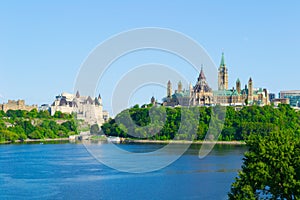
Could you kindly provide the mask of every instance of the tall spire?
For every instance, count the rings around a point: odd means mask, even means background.
[[[224,52],[222,52],[221,63],[220,62],[220,67],[225,67],[225,61],[224,56]]]
[[[201,65],[201,70],[199,76],[198,81],[205,79],[206,79],[203,68],[203,65]]]

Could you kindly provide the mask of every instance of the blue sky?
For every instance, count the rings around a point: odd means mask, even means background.
[[[266,87],[271,91],[277,93],[281,90],[292,89],[300,89],[297,83],[299,79],[300,41],[300,3],[296,1],[281,2],[265,1],[223,1],[219,0],[203,1],[125,1],[52,1],[44,2],[27,0],[29,1],[1,1],[0,6],[0,103],[9,99],[24,99],[30,104],[51,103],[56,95],[64,91],[73,92],[74,82],[81,65],[90,52],[100,43],[112,36],[120,32],[135,28],[148,27],[159,27],[172,29],[188,35],[204,47],[217,65],[220,61],[222,51],[225,52],[226,63],[229,69],[229,85],[232,86],[238,77],[244,85],[251,75],[256,87]],[[146,87],[136,93],[131,103],[142,103],[149,100],[153,94],[160,99],[165,92],[164,88],[156,89]],[[160,55],[156,52],[148,54],[136,55],[131,59],[136,59],[135,64],[141,64],[153,61],[157,62],[168,60],[168,56]],[[104,84],[100,88],[105,108],[110,110],[110,103],[109,87]],[[115,66],[107,76],[108,80],[120,71],[121,64]],[[197,80],[197,73],[189,72],[187,76],[193,84]],[[176,65],[179,70],[184,63],[175,59],[168,64]],[[125,65],[132,63],[125,60]]]

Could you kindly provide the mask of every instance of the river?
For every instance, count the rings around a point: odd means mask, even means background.
[[[216,145],[210,154],[203,159],[199,159],[198,154],[200,145],[192,145],[187,152],[176,161],[170,165],[160,170],[154,172],[137,174],[132,174],[115,170],[104,165],[99,162],[87,152],[85,146],[79,143],[46,143],[44,144],[20,144],[0,145],[0,199],[144,199],[227,199],[227,194],[233,181],[242,165],[243,154],[246,150],[246,146],[228,145]],[[119,144],[118,147],[128,151],[144,151],[155,150],[162,147],[162,144]],[[102,144],[102,148],[106,148],[114,144]]]

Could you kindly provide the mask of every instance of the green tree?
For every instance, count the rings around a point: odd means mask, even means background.
[[[19,136],[15,133],[8,130],[0,130],[0,141],[9,141],[13,142],[18,139],[19,139]]]
[[[21,126],[24,131],[25,131],[26,135],[28,135],[34,131],[35,130],[35,126],[33,125],[32,124],[30,121],[26,120],[27,121],[19,121],[18,124],[19,125]]]
[[[5,112],[2,110],[0,110],[0,118],[4,117],[5,116],[6,116]]]
[[[37,115],[38,118],[43,118],[47,119],[51,117],[51,116],[48,110],[44,110],[46,111],[39,111]]]
[[[276,131],[264,136],[260,134],[252,134],[246,142],[249,148],[249,151],[245,153],[244,163],[238,177],[232,186],[231,191],[228,195],[230,199],[258,199],[262,198],[277,199],[300,199],[300,169],[299,171],[300,163],[300,142],[299,135],[295,135],[295,133],[291,131]],[[260,195],[268,195],[263,197]]]
[[[18,139],[23,140],[27,139],[27,136],[23,128],[21,127],[23,126],[18,125],[14,125],[16,126],[10,127],[9,126],[8,130],[17,134],[18,135]]]
[[[32,109],[31,111],[27,113],[27,116],[30,118],[37,118],[38,117],[38,113],[37,109]]]
[[[2,129],[6,129],[6,126],[4,121],[0,119],[0,131]]]
[[[99,133],[99,129],[100,131],[99,126],[98,124],[93,124],[90,129],[90,133],[92,134],[96,134]]]
[[[39,139],[43,138],[43,134],[38,130],[36,130],[32,132],[27,136],[31,139]]]

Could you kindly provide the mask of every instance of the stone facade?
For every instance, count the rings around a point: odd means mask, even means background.
[[[170,81],[168,82],[167,89],[167,97],[163,99],[163,105],[167,106],[171,106],[173,107],[178,105],[185,106],[193,105],[194,106],[200,106],[211,105],[214,103],[213,96],[213,92],[212,90],[207,83],[203,68],[202,68],[198,78],[195,86],[190,85],[190,86],[189,90],[182,89],[182,84],[180,81],[178,84],[178,88],[173,95],[172,92],[172,85]]]
[[[107,111],[103,111],[102,99],[100,95],[97,97],[93,99],[89,96],[80,96],[79,92],[77,92],[76,95],[67,93],[62,93],[61,95],[57,95],[55,100],[51,106],[51,115],[53,115],[58,111],[65,113],[71,114],[72,113],[76,113],[77,117],[77,119],[81,119],[91,125],[93,124],[97,124],[101,125],[108,120],[109,116],[108,112]]]
[[[32,105],[30,106],[25,104],[25,100],[16,100],[18,101],[12,100],[8,100],[8,103],[0,104],[0,110],[4,110],[2,111],[7,112],[9,110],[22,110],[31,111],[32,109],[36,109],[38,108],[37,105]]]
[[[269,96],[267,89],[259,88],[254,88],[252,78],[250,78],[247,85],[242,89],[241,85],[241,81],[238,79],[236,82],[236,88],[228,89],[228,69],[225,64],[224,53],[222,53],[221,63],[218,72],[218,91],[213,91],[209,86],[206,79],[203,68],[202,68],[196,84],[195,86],[190,85],[189,90],[182,89],[182,85],[180,81],[178,84],[178,90],[175,90],[174,94],[172,94],[172,85],[170,81],[168,82],[167,87],[167,96],[163,100],[163,105],[168,106],[175,106],[179,105],[184,106],[210,106],[214,105],[233,106],[240,106],[257,104],[258,105],[270,105]]]

